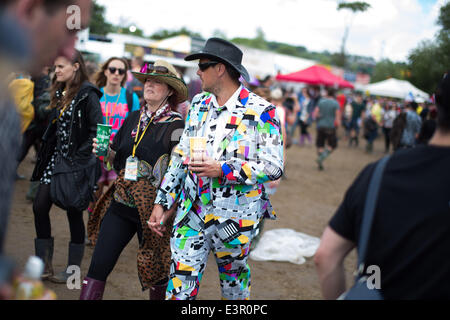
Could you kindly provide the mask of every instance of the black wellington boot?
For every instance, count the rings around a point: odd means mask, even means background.
[[[54,247],[54,238],[52,237],[47,239],[43,239],[35,238],[35,255],[43,260],[44,264],[44,269],[43,273],[41,277],[42,280],[46,280],[53,276],[53,271],[52,262]]]
[[[76,266],[80,267],[84,254],[85,243],[80,244],[72,243],[70,241],[69,246],[68,259],[68,263],[67,267],[75,265]],[[67,273],[67,269],[57,274],[50,278],[51,281],[57,283],[66,283],[68,278],[73,274],[68,272]]]

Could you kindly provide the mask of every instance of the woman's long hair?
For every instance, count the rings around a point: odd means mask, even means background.
[[[75,74],[73,79],[70,84],[70,87],[66,88],[66,82],[56,82],[56,76],[53,77],[53,81],[50,90],[51,97],[50,108],[60,107],[61,108],[72,101],[75,97],[79,91],[83,82],[88,81],[88,77],[84,60],[81,54],[78,50],[75,50],[74,56],[71,62],[73,64],[78,63],[79,67]],[[63,97],[58,97],[56,93],[58,91],[62,92],[66,89],[66,93]]]
[[[107,79],[105,75],[105,71],[108,67],[111,61],[116,60],[120,61],[124,64],[125,68],[125,73],[123,78],[121,82],[121,87],[124,87],[127,80],[127,76],[129,68],[128,61],[123,58],[115,57],[111,57],[102,65],[100,69],[96,74],[94,80],[95,78],[95,83],[98,88],[106,87]]]

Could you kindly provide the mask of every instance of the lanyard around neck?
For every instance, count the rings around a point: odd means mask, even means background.
[[[71,102],[70,103],[66,103],[61,110],[57,119],[56,119],[52,122],[56,122],[56,120],[59,120],[64,112],[67,108],[68,106]],[[66,91],[64,91],[60,94],[64,97],[65,97]]]
[[[58,117],[58,121],[59,120],[64,112],[67,108],[67,106],[70,104],[66,104],[62,109]]]
[[[152,122],[156,115],[156,112],[149,121],[144,130],[140,138],[138,140],[140,126],[142,117],[143,113],[144,115],[145,109],[141,114],[139,120],[138,126],[133,147],[132,155],[133,159],[135,157],[135,153],[137,148],[144,136],[148,128]]]
[[[63,114],[67,108],[68,106],[72,104],[72,100],[71,102],[67,103],[62,109],[59,114],[58,118],[53,121],[54,123],[56,120],[60,120]]]

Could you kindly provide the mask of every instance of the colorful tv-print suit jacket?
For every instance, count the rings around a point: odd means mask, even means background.
[[[264,190],[263,182],[279,179],[282,175],[283,169],[283,144],[280,127],[280,122],[273,105],[251,92],[242,86],[235,107],[232,111],[232,116],[228,119],[223,136],[214,138],[220,139],[219,147],[214,156],[221,164],[223,172],[223,178],[207,179],[207,186],[202,186],[197,176],[187,169],[189,161],[189,137],[201,136],[205,126],[208,112],[213,108],[210,93],[202,93],[195,96],[188,114],[184,130],[179,143],[172,154],[170,164],[157,194],[156,203],[161,204],[167,211],[177,199],[179,202],[174,224],[178,224],[191,210],[193,214],[201,216],[201,212],[196,212],[194,204],[199,200],[205,204],[212,200],[213,216],[203,217],[206,223],[213,218],[217,220],[230,219],[236,220],[250,228],[257,226],[257,222],[263,218],[275,219],[276,215]]]

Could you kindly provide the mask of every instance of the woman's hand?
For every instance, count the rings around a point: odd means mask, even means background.
[[[155,204],[151,214],[150,218],[147,222],[148,226],[151,230],[157,234],[162,237],[164,232],[166,231],[166,222],[171,215],[174,211],[174,207],[167,211],[164,211],[164,209],[161,205],[157,204]]]
[[[93,138],[93,142],[92,144],[93,148],[92,153],[94,153],[97,157],[98,138],[97,140],[97,138]]]

